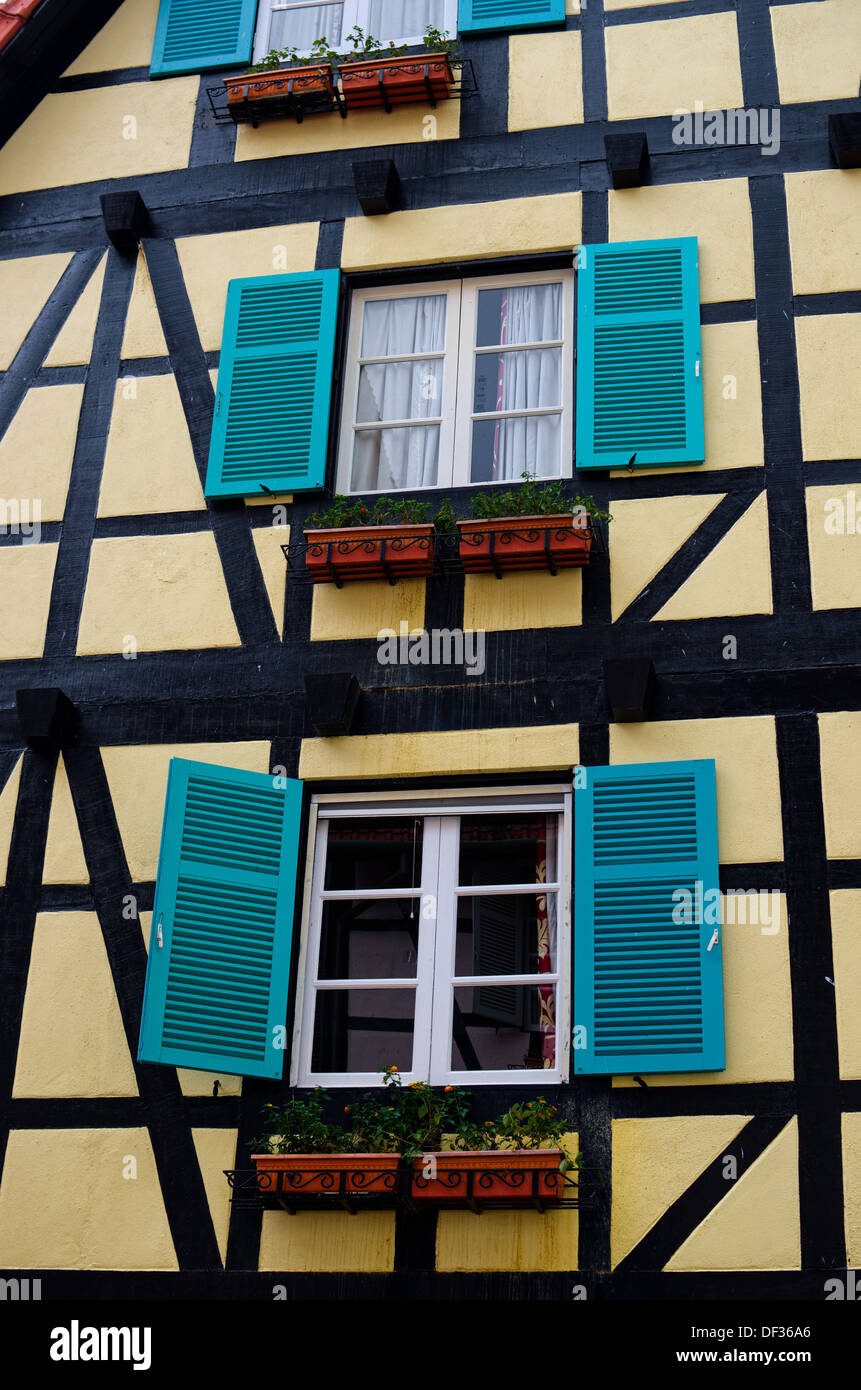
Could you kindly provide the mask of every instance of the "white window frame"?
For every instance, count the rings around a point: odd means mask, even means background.
[[[348,35],[357,24],[368,33],[369,0],[259,0],[254,38],[253,61],[258,63],[270,50],[271,17],[273,10],[303,9],[343,4],[341,38],[337,47],[343,45]],[[457,0],[445,0],[444,19],[441,29],[454,38],[457,33]],[[424,43],[424,35],[404,36],[386,33],[373,35],[384,44],[392,40],[398,45],[418,46]]]
[[[444,293],[448,296],[442,412],[440,416],[440,439],[437,481],[432,487],[402,490],[429,493],[452,487],[513,487],[521,478],[474,482],[471,477],[472,426],[474,419],[561,413],[561,472],[546,475],[546,481],[573,476],[574,280],[573,269],[563,269],[468,278],[461,281],[432,281],[354,291],[351,299],[344,392],[339,435],[337,492],[350,495],[360,495],[350,484],[359,376],[362,360],[359,350],[365,302]],[[500,349],[475,347],[478,294],[480,290],[559,282],[563,285],[563,338],[539,344],[509,344],[500,350],[513,351],[529,348],[561,347],[562,408],[553,406],[510,412],[477,414],[473,409],[476,356]],[[380,493],[392,493],[399,490],[391,486],[373,490]],[[423,420],[393,424],[424,424]],[[414,354],[420,358],[443,354]]]
[[[317,991],[358,986],[415,991],[412,1070],[402,1073],[404,1081],[427,1081],[435,1085],[551,1085],[567,1081],[569,1069],[572,860],[572,791],[569,783],[505,788],[314,796],[312,800],[290,1082],[291,1086],[364,1087],[381,1085],[379,1072],[314,1072],[311,1064]],[[559,814],[556,884],[541,885],[541,891],[557,891],[556,970],[538,976],[458,976],[454,974],[457,910],[429,918],[421,913],[428,899],[454,907],[457,896],[514,892],[539,894],[536,885],[505,885],[457,886],[459,816],[528,813]],[[386,890],[323,890],[329,821],[336,818],[387,817],[424,818],[422,881],[414,890],[419,924],[418,952],[415,977],[366,981],[317,979],[324,901],[410,897],[402,888]],[[556,1066],[552,1068],[501,1069],[477,1071],[453,1070],[450,1065],[454,988],[520,983],[556,986]]]

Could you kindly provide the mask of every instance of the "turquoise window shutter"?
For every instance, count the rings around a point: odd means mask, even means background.
[[[324,486],[338,301],[339,270],[322,271],[232,280],[228,287],[216,400],[205,493],[208,498],[259,495],[265,491],[282,492],[319,490]]]
[[[150,76],[163,76],[247,65],[251,58],[257,5],[257,0],[161,0],[156,28]]]
[[[635,467],[701,463],[705,462],[697,238],[580,246],[578,256],[575,467],[579,469]]]
[[[565,23],[565,0],[459,0],[458,29],[460,33],[506,31]]]
[[[138,1060],[275,1079],[282,1076],[284,1050],[275,1030],[285,1027],[302,803],[302,782],[179,759],[171,759],[151,931]]]
[[[715,764],[710,760],[586,768],[587,787],[575,789],[574,936],[574,1072],[584,1074],[670,1072],[717,1070],[725,1068],[716,805]]]

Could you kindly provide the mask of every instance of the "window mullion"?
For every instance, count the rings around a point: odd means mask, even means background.
[[[419,917],[418,938],[418,956],[416,964],[416,993],[414,1018],[413,1057],[412,1070],[416,1078],[424,1080],[429,1076],[434,986],[434,971],[436,914],[431,915],[429,909],[436,904],[437,886],[436,879],[439,854],[439,818],[425,817],[423,822],[421,892],[417,905]]]
[[[451,1048],[453,995],[451,983],[454,976],[457,920],[457,900],[455,890],[458,876],[460,817],[448,816],[439,820],[440,832],[436,897],[436,928],[433,1012],[430,1051],[430,1079],[435,1085],[449,1072],[451,1065]]]

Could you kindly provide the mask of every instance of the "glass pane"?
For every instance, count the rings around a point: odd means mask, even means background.
[[[311,1070],[326,1072],[379,1072],[394,1064],[404,1073],[412,1069],[415,991],[406,990],[345,990],[321,991],[317,993]]]
[[[307,52],[316,38],[325,35],[333,46],[340,42],[341,36],[343,5],[339,4],[321,4],[295,9],[273,9],[270,29],[269,48],[280,49],[294,47],[301,52]]]
[[[561,348],[550,348],[492,354],[476,354],[473,408],[476,413],[495,411],[521,410],[561,405]]]
[[[407,362],[365,365],[360,370],[356,414],[357,423],[367,423],[399,419],[417,419],[440,416],[442,409],[443,366],[441,358]]]
[[[555,1066],[556,1008],[554,985],[529,985],[525,986],[498,986],[462,987],[454,989],[453,1032],[451,1058],[452,1071],[547,1069]]]
[[[422,818],[400,817],[389,819],[355,818],[329,820],[324,889],[347,891],[383,888],[419,887],[421,883],[423,822]]]
[[[361,346],[361,357],[376,358],[395,355],[426,353],[445,350],[446,295],[427,295],[386,300],[367,301],[364,306]]]
[[[415,977],[421,900],[417,897],[413,899],[384,900],[375,902],[351,901],[325,902],[323,908],[318,979],[379,979]]]
[[[460,821],[459,886],[468,886],[519,883],[555,882],[555,853],[558,819],[557,815],[519,813],[510,815],[464,816]]]
[[[549,973],[556,970],[556,893],[534,895],[497,895],[458,899],[455,972],[457,976],[486,975],[514,975]]]
[[[368,31],[384,41],[421,37],[429,24],[441,30],[445,27],[444,0],[369,0]]]
[[[471,482],[511,481],[519,483],[524,472],[543,477],[558,477],[561,473],[562,414],[553,414],[498,420],[473,421],[471,473]]]
[[[400,427],[383,430],[357,430],[354,437],[354,448],[350,487],[351,491],[364,492],[395,489],[401,490],[435,486],[437,482],[439,445],[439,425]]]
[[[478,292],[476,345],[480,347],[506,344],[557,340],[562,338],[562,317],[563,285],[559,282],[548,284],[485,289]]]

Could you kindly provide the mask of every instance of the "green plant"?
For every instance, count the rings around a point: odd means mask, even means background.
[[[450,500],[445,499],[434,516],[433,521],[435,528],[438,533],[450,533],[454,531],[456,519],[454,509]]]
[[[306,1099],[290,1099],[280,1107],[271,1104],[266,1106],[263,1113],[266,1121],[264,1135],[252,1142],[252,1151],[275,1154],[324,1153],[345,1152],[349,1148],[347,1132],[342,1128],[323,1119],[323,1104],[329,1100],[328,1092],[317,1086]]]
[[[466,1121],[454,1134],[452,1142],[454,1148],[462,1150],[475,1149],[533,1149],[558,1145],[567,1128],[566,1122],[559,1117],[557,1109],[542,1097],[532,1101],[517,1102],[495,1121],[476,1122]]]
[[[524,480],[515,490],[507,492],[493,490],[479,493],[472,499],[472,518],[484,520],[506,517],[567,514],[577,511],[586,513],[594,520],[611,520],[610,514],[600,510],[591,496],[566,497],[560,480],[541,480],[535,475],[525,472],[520,475]]]
[[[427,521],[427,504],[419,499],[381,497],[368,504],[365,500],[336,495],[327,509],[310,515],[305,522],[305,529],[337,529],[366,526],[423,524]]]
[[[457,1131],[465,1123],[469,1102],[466,1093],[458,1087],[447,1086],[438,1095],[424,1082],[403,1083],[398,1068],[393,1065],[383,1073],[384,1094],[365,1093],[352,1110],[353,1128],[350,1136],[351,1150],[358,1152],[399,1152],[408,1160],[427,1150],[440,1149],[444,1132]]]
[[[348,50],[341,52],[332,48],[326,35],[314,40],[307,52],[301,52],[294,46],[271,50],[258,62],[246,70],[247,75],[291,66],[334,65],[345,62],[367,61],[404,56],[408,50],[406,45],[396,45],[394,41],[382,42],[356,25],[344,38]],[[459,49],[457,39],[449,39],[447,32],[428,26],[423,37],[424,46],[428,51],[455,54]]]

